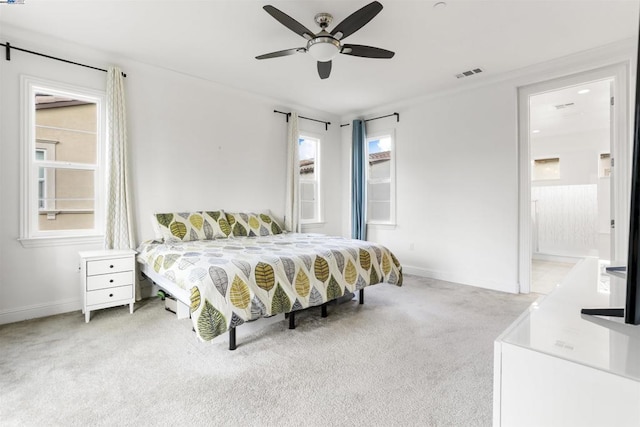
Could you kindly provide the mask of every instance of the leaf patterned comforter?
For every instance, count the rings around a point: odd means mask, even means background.
[[[149,264],[156,272],[182,287],[191,291],[191,305],[192,319],[198,338],[207,341],[246,321],[319,305],[373,284],[386,282],[400,286],[402,282],[402,268],[395,256],[383,246],[370,242],[316,234],[286,233],[259,237],[234,238],[173,243],[144,242],[138,249],[138,261]]]

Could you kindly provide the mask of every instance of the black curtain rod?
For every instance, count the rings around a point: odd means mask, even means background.
[[[372,121],[393,116],[396,116],[397,122],[399,122],[399,113],[395,112],[394,113],[387,115],[373,118],[364,120],[366,122]],[[348,126],[351,124],[349,123],[345,124],[341,124],[340,127],[343,127]]]
[[[100,71],[107,72],[107,70],[100,68],[76,62],[52,56],[29,50],[13,46],[11,46],[9,42],[5,43],[0,43],[0,45],[5,47],[6,54],[5,59],[10,62],[11,58],[11,49],[13,49],[27,53],[51,59],[67,63],[84,67]],[[122,76],[126,78],[126,74],[122,72]]]
[[[297,116],[301,119],[303,119],[325,124],[325,130],[328,131],[328,127],[331,123],[331,122],[319,120],[302,116]],[[274,109],[274,113],[277,113],[282,114],[286,116],[286,121],[288,124],[289,117],[292,113],[282,112]]]

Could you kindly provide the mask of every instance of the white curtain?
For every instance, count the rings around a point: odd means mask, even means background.
[[[131,205],[128,172],[125,95],[124,94],[124,78],[121,71],[118,67],[109,67],[107,75],[107,118],[108,122],[107,143],[107,186],[105,247],[109,249],[135,249],[135,243],[133,234]]]
[[[298,113],[292,112],[289,118],[288,125],[287,148],[287,165],[286,196],[285,227],[288,231],[296,232],[300,232],[299,217],[299,168],[300,170],[299,153]]]

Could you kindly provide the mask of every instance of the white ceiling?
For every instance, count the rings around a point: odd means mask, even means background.
[[[370,45],[396,51],[395,58],[387,60],[369,59],[340,55],[334,60],[331,78],[322,81],[318,76],[315,63],[308,53],[260,61],[254,59],[256,55],[305,45],[305,40],[283,26],[261,8],[269,3],[294,18],[313,31],[319,30],[312,18],[317,12],[329,12],[335,17],[332,27],[370,1],[334,1],[165,0],[26,0],[26,5],[0,5],[0,24],[72,42],[263,95],[294,105],[302,105],[339,115],[357,113],[414,97],[461,86],[517,69],[625,39],[638,37],[638,0],[448,0],[446,8],[434,8],[435,0],[380,0],[385,8],[370,23],[346,39],[345,43]],[[478,67],[485,71],[481,74],[457,80],[455,74]]]
[[[601,80],[532,96],[530,100],[530,128],[532,132],[532,141],[541,140],[548,137],[553,137],[575,133],[606,129],[610,129],[610,80]]]

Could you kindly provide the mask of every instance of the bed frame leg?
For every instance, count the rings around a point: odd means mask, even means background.
[[[321,316],[322,318],[326,318],[328,316],[327,311],[327,303],[325,303],[321,305]]]
[[[359,292],[359,303],[360,305],[364,304],[364,289],[360,289]]]
[[[288,317],[289,321],[289,329],[295,329],[295,312],[290,312]]]
[[[231,327],[229,330],[229,350],[235,350],[236,348],[236,329],[235,327]]]
[[[189,318],[190,316],[190,306],[189,306],[178,300],[176,306],[176,314],[178,319],[182,319]]]

